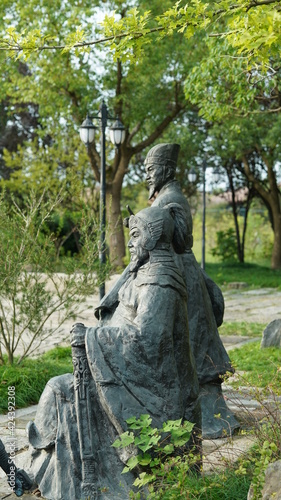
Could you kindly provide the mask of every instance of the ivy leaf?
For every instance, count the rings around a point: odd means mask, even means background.
[[[148,428],[150,425],[152,421],[151,416],[147,414],[143,414],[137,419],[136,417],[132,417],[126,420],[127,423],[131,429],[139,429]]]
[[[131,457],[127,462],[126,467],[122,470],[122,474],[130,471],[136,467],[138,465],[139,461],[137,456],[133,456],[135,457]]]
[[[112,443],[112,447],[119,448],[124,448],[134,443],[135,438],[133,433],[129,433],[127,430],[126,432],[120,435],[120,439],[115,440],[113,444]]]
[[[146,466],[150,464],[152,465],[152,458],[149,454],[146,454],[142,455],[138,455],[137,457],[139,465],[144,466]]]
[[[163,450],[167,455],[173,453],[174,451],[174,446],[173,444],[170,444],[166,445],[163,449]]]
[[[145,472],[143,473],[141,473],[138,478],[133,482],[134,486],[142,487],[143,486],[155,480],[156,478],[155,474],[149,474]]]

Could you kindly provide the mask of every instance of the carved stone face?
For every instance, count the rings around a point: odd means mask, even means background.
[[[164,166],[160,164],[154,163],[149,163],[145,166],[146,174],[146,181],[149,187],[149,199],[151,199],[155,194],[155,193],[160,191],[160,190],[163,186],[165,182],[164,177]]]
[[[128,243],[128,247],[131,255],[131,269],[134,270],[138,268],[142,264],[149,259],[149,254],[148,250],[144,247],[147,240],[150,236],[148,228],[141,227],[135,224],[130,229],[130,239]]]

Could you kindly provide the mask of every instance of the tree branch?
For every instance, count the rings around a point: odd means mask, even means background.
[[[108,42],[113,40],[120,39],[128,37],[136,39],[140,38],[153,33],[163,31],[165,28],[161,26],[147,30],[145,33],[137,32],[129,32],[117,34],[111,36],[105,37],[99,39],[86,42],[79,42],[72,45],[71,48],[81,48],[91,46]],[[60,45],[44,45],[40,47],[28,46],[22,46],[18,44],[13,45],[8,41],[2,39],[1,43],[7,46],[0,46],[0,50],[20,52],[24,50],[29,51],[33,51],[40,52],[46,50],[62,50],[68,47],[64,44]]]
[[[127,140],[128,143],[130,143],[135,135],[137,134],[142,127],[144,122],[143,120],[139,122],[138,122],[129,134]]]
[[[262,198],[268,201],[270,197],[270,193],[267,192],[262,185],[254,175],[251,170],[249,163],[245,155],[242,157],[242,161],[244,166],[244,171],[247,178],[253,185],[256,190],[260,195]]]
[[[96,40],[82,42],[78,42],[70,46],[65,45],[67,44],[49,45],[45,44],[41,46],[27,45],[21,45],[15,41],[11,42],[2,38],[1,43],[0,50],[19,52],[25,51],[38,52],[46,50],[57,50],[82,48],[101,44],[115,40],[119,40],[128,37],[131,39],[137,39],[148,36],[154,33],[158,33],[167,30],[167,27],[163,26],[158,26],[151,28],[146,28],[145,32],[137,31],[127,31],[124,33],[119,33],[109,36],[100,38]],[[221,14],[225,14],[232,10],[238,9],[242,9],[246,7],[246,12],[253,8],[263,5],[280,4],[281,0],[251,0],[248,6],[239,4],[230,5],[227,9],[219,9],[213,13],[213,17],[217,17]],[[179,20],[178,24],[174,26],[174,31],[189,25],[184,18],[183,24]],[[212,34],[211,36],[223,36],[220,34]],[[165,11],[162,16],[165,16]],[[178,14],[180,17],[180,12]]]
[[[252,0],[246,10],[247,12],[251,9],[255,7],[257,7],[263,5],[267,5],[276,3],[277,4],[279,3],[280,5],[281,0]]]
[[[187,104],[185,101],[181,103],[179,100],[179,95],[181,88],[179,82],[175,82],[175,104],[171,113],[162,120],[162,121],[146,139],[142,141],[134,147],[132,149],[133,154],[139,153],[145,148],[151,145],[155,140],[161,136],[164,131],[168,126],[180,112],[184,110]]]

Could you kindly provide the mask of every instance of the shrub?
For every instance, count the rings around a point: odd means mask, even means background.
[[[237,261],[237,244],[235,230],[232,228],[227,228],[229,229],[219,231],[216,233],[217,241],[217,245],[211,251],[212,255],[220,258],[223,262],[228,261]]]
[[[98,247],[99,237],[99,231],[91,210],[84,206],[79,224],[79,229],[81,248],[78,258],[64,258],[64,273],[56,273],[56,252],[52,234],[44,234],[42,229],[61,200],[61,193],[53,201],[43,194],[39,199],[33,194],[21,210],[15,202],[11,207],[5,201],[3,195],[0,199],[0,230],[1,234],[0,247],[0,362],[5,363],[4,353],[6,351],[8,363],[13,364],[16,355],[20,354],[17,363],[21,362],[25,357],[36,351],[40,343],[61,326],[66,319],[71,318],[75,319],[83,310],[83,302],[85,296],[93,293],[100,282],[104,280],[104,276],[99,275]],[[48,321],[54,313],[60,314],[57,325],[50,329]]]

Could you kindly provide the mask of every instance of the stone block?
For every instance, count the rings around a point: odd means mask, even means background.
[[[265,476],[265,483],[262,492],[261,500],[272,500],[270,499],[281,500],[281,484],[280,480],[281,474],[281,459],[275,462],[268,465]],[[254,498],[253,487],[251,486],[247,496],[247,500],[253,500]]]
[[[267,326],[263,332],[261,344],[261,348],[272,347],[276,347],[280,348],[281,346],[281,319],[275,319],[267,325]]]

